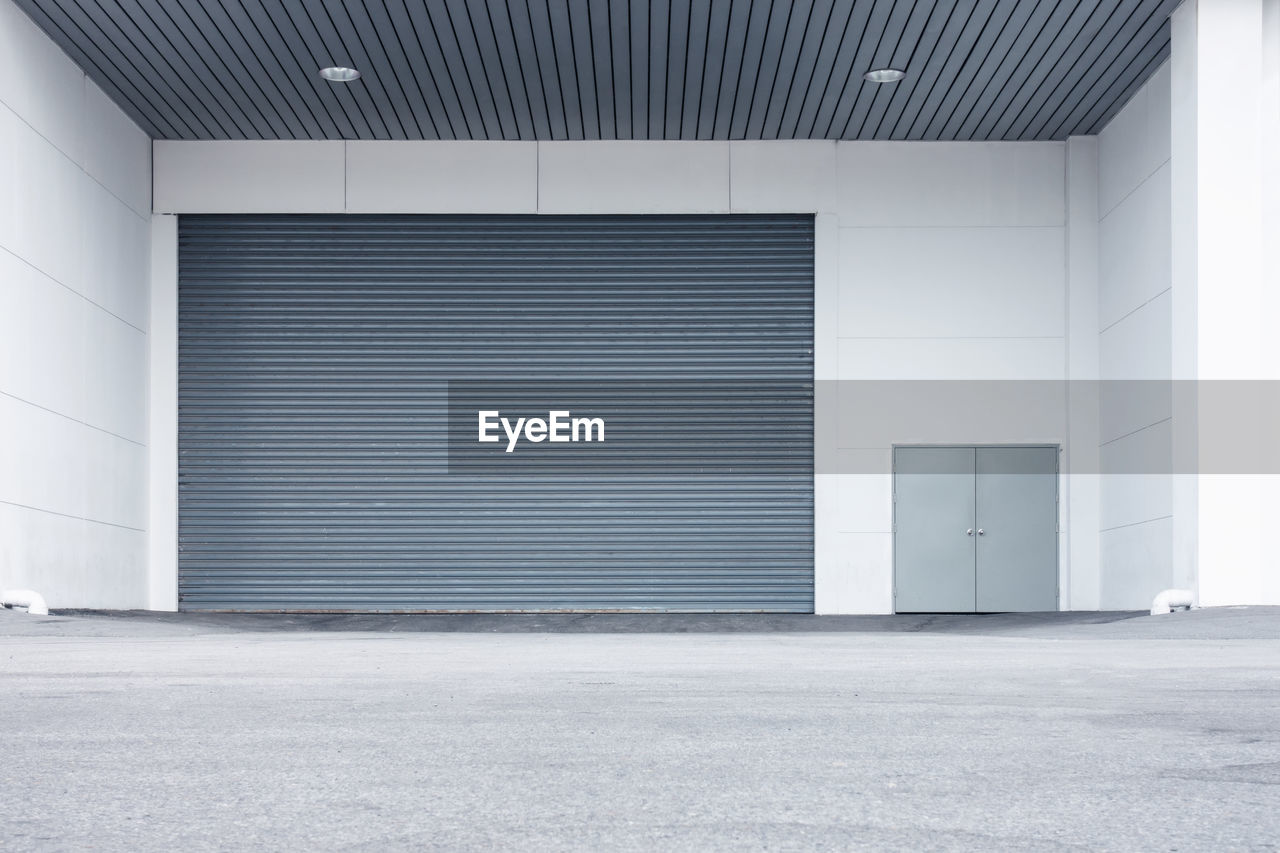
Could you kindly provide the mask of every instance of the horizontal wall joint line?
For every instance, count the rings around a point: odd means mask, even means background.
[[[1133,195],[1145,185],[1149,182],[1151,178],[1167,164],[1171,163],[1171,157],[1165,159],[1158,164],[1151,172],[1146,175],[1120,199],[1105,212],[1099,216],[1099,223],[1104,221]]]
[[[85,169],[84,165],[78,161],[55,142],[43,134],[9,103],[0,98],[0,104],[9,110],[16,118],[47,143],[88,178],[123,205],[133,215],[143,222],[149,221],[150,211],[144,213],[139,211],[131,204],[117,194],[109,187]],[[148,199],[152,193],[149,186],[148,191]]]
[[[33,506],[28,504],[0,499],[0,504],[6,505],[74,520],[78,520],[131,531],[141,533],[147,533],[146,529],[79,515],[61,512],[42,507]]]
[[[142,448],[147,446],[144,442],[140,442],[109,430],[84,420],[44,406],[4,390],[0,390],[0,394],[37,409],[62,418]]]
[[[1143,520],[1099,529],[1099,533],[1104,533],[1153,523],[1159,521],[1172,519],[1173,515],[1162,515]]]
[[[1098,334],[1100,336],[1123,321],[1134,315],[1167,293],[1171,292],[1172,286],[1165,288],[1105,327],[1100,329]]]
[[[1149,429],[1172,421],[1172,415],[1147,424],[1115,438],[1106,441],[1099,444],[1099,448],[1105,447]]]
[[[75,288],[63,282],[27,259],[13,251],[8,246],[0,245],[0,249],[15,258],[55,284],[67,290],[79,298],[127,326],[145,336],[147,332],[79,291]]]

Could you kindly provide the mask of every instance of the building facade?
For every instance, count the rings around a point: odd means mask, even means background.
[[[1189,588],[1201,605],[1280,604],[1280,575],[1266,533],[1280,502],[1280,469],[1268,455],[1279,367],[1280,253],[1280,4],[1270,0],[1188,0],[1154,24],[1172,43],[1132,77],[1098,131],[1045,139],[703,138],[559,139],[554,127],[530,140],[315,138],[194,138],[137,123],[95,80],[124,39],[103,31],[83,44],[114,42],[89,73],[56,44],[59,3],[0,1],[0,123],[6,203],[0,215],[0,425],[0,586],[38,589],[54,608],[480,610],[786,610],[823,613],[1145,608],[1162,589]],[[537,446],[548,469],[504,469],[504,443],[471,469],[461,439],[503,402],[530,413],[603,413],[604,443]],[[156,86],[155,115],[192,110]],[[232,114],[211,92],[203,109]]]

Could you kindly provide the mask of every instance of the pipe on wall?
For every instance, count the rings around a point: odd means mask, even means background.
[[[1174,609],[1190,609],[1193,604],[1192,591],[1183,589],[1168,589],[1158,593],[1151,604],[1150,615],[1168,614]]]

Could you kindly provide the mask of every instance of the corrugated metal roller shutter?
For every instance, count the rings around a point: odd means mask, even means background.
[[[584,610],[813,611],[813,219],[805,216],[183,216],[180,225],[180,590],[183,609],[430,611]],[[498,380],[533,399],[542,382],[568,382],[612,415],[619,438],[592,449],[558,445],[561,461],[544,470],[468,469],[460,434],[447,432],[450,396],[464,409]],[[664,403],[644,416],[634,405],[648,394]]]

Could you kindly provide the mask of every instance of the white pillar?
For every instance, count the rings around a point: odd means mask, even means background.
[[[1099,418],[1097,384],[1099,373],[1099,268],[1098,137],[1082,136],[1068,138],[1066,179],[1068,276],[1067,280],[1066,317],[1067,440],[1062,481],[1063,533],[1063,588],[1061,594],[1062,609],[1095,610],[1100,608],[1100,533]]]
[[[1173,126],[1174,376],[1210,382],[1218,380],[1280,380],[1280,353],[1275,330],[1280,324],[1276,255],[1265,236],[1275,234],[1276,167],[1273,161],[1277,137],[1276,52],[1280,45],[1278,0],[1187,0],[1173,15]],[[1175,451],[1181,464],[1193,459],[1200,477],[1175,480],[1175,578],[1193,573],[1201,605],[1280,603],[1280,558],[1274,552],[1271,529],[1280,506],[1280,481],[1275,477],[1224,471],[1210,461],[1220,457],[1224,422],[1251,422],[1248,406],[1234,406],[1229,413],[1206,401],[1206,395],[1220,396],[1220,387],[1200,386],[1198,415],[1188,419],[1186,401],[1175,401],[1182,418],[1175,418]]]
[[[149,501],[148,594],[149,610],[177,611],[178,599],[177,567],[178,539],[177,499],[178,495],[177,398],[178,327],[177,306],[177,215],[153,215],[151,221],[149,372],[150,376],[149,418]]]
[[[1171,374],[1174,384],[1172,398],[1172,509],[1173,517],[1172,552],[1174,585],[1198,593],[1199,498],[1197,469],[1198,445],[1197,396],[1195,384],[1198,375],[1196,203],[1197,109],[1196,0],[1188,0],[1172,15],[1171,98],[1171,245],[1172,249]]]

